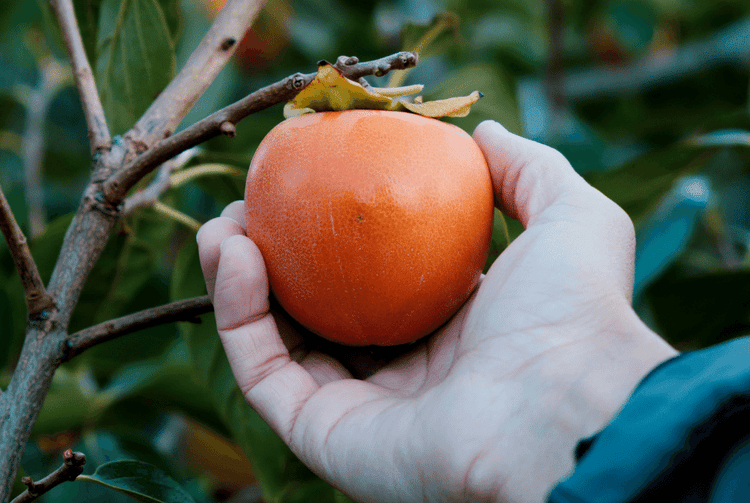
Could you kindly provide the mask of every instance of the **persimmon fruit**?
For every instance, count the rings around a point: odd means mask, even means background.
[[[489,252],[493,218],[493,192],[488,165],[476,142],[462,129],[438,120],[404,112],[353,110],[302,115],[282,121],[264,137],[250,164],[245,191],[247,235],[256,243],[265,261],[271,291],[283,308],[303,326],[327,339],[347,345],[396,345],[414,341],[438,329],[459,309],[476,287]]]

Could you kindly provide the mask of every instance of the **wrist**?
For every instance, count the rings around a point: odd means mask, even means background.
[[[521,481],[519,495],[526,495],[521,501],[542,502],[553,487],[575,467],[575,450],[579,441],[597,433],[609,423],[623,406],[643,378],[655,367],[678,354],[675,350],[643,323],[629,307],[625,317],[622,312],[606,331],[585,337],[575,342],[547,352],[536,364],[529,367],[528,372],[539,373],[531,378],[540,389],[540,421],[531,418],[529,430],[537,432],[537,448],[532,462],[534,479]]]
[[[663,362],[676,356],[678,352],[643,323],[629,306],[627,313],[618,319],[617,323],[599,337],[595,337],[582,356],[588,364],[583,368],[576,383],[569,388],[568,395],[572,403],[577,404],[585,416],[581,418],[579,425],[583,438],[595,434],[610,422],[628,400],[632,393],[646,375]]]

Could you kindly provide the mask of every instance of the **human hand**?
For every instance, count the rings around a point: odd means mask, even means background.
[[[280,316],[270,311],[268,282],[261,253],[245,235],[243,202],[231,203],[220,216],[204,225],[197,236],[204,275],[215,308],[217,327],[236,379],[246,399],[291,448],[294,453],[318,475],[357,500],[372,502],[421,501],[543,501],[551,486],[573,468],[573,450],[578,440],[599,430],[612,418],[642,376],[676,352],[642,323],[630,306],[633,281],[634,232],[631,221],[621,209],[586,183],[557,151],[509,133],[497,123],[487,121],[478,126],[473,136],[489,161],[497,205],[506,215],[520,220],[526,230],[500,255],[468,302],[443,328],[365,379],[358,379],[333,355],[306,348],[305,338]]]

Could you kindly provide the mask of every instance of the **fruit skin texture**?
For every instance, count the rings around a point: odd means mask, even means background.
[[[250,165],[245,192],[247,234],[259,247],[265,262],[272,292],[285,310],[305,327],[328,339],[348,345],[394,345],[414,341],[442,326],[470,296],[477,283],[489,252],[494,208],[490,172],[483,155],[473,139],[459,127],[405,112],[352,110],[343,112],[316,113],[288,119],[276,126],[262,141]]]

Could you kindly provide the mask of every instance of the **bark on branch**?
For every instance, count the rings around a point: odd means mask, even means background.
[[[195,103],[213,81],[232,55],[267,0],[229,0],[217,16],[209,30],[178,74],[152,104],[138,121],[126,137],[135,143],[136,149],[142,151],[173,132]]]
[[[158,325],[180,321],[194,321],[202,314],[213,311],[213,305],[207,295],[179,301],[141,311],[99,324],[80,331],[70,336],[68,343],[68,351],[64,359],[66,361],[95,345],[104,342],[141,330]]]
[[[83,472],[83,467],[86,462],[85,454],[78,452],[73,452],[70,448],[63,453],[64,462],[59,468],[49,475],[37,482],[33,482],[32,477],[24,477],[22,481],[29,488],[12,500],[12,503],[27,503],[36,500],[45,493],[64,482],[73,481]]]
[[[0,229],[4,235],[22,282],[29,317],[30,321],[39,318],[45,310],[52,310],[55,306],[54,300],[48,293],[39,274],[36,264],[30,252],[27,241],[15,218],[0,185]]]
[[[79,94],[87,124],[91,150],[92,155],[99,151],[106,149],[110,142],[110,135],[103,108],[97,90],[92,70],[86,54],[74,10],[72,0],[50,0],[51,5],[55,12],[59,23]]]
[[[162,140],[152,148],[132,160],[104,183],[103,192],[106,199],[112,204],[120,204],[130,189],[141,179],[159,165],[185,150],[222,134],[233,136],[235,124],[252,114],[278,104],[292,100],[298,92],[311,82],[317,73],[304,74],[298,73],[254,92],[242,99],[216,112],[173,136]],[[355,81],[370,75],[382,76],[392,70],[409,68],[416,65],[418,58],[416,53],[402,52],[372,61],[362,63],[355,57],[339,57],[335,66],[346,77]]]

